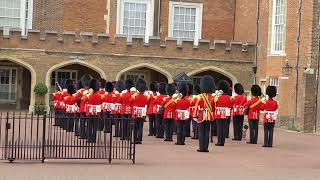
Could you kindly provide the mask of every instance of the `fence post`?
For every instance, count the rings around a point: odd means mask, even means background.
[[[111,164],[112,158],[112,145],[113,137],[112,133],[113,129],[112,128],[112,124],[114,119],[113,118],[114,116],[110,114],[111,115],[107,117],[110,118],[110,121],[107,120],[106,123],[111,123],[109,124],[110,128],[110,137],[109,142],[110,140],[109,145],[109,164]]]
[[[12,136],[11,149],[11,157],[8,159],[11,164],[15,159],[14,156],[15,145],[14,147],[14,142],[15,128],[15,112],[13,112],[13,116],[12,119],[13,123],[12,127],[13,125],[12,129],[13,128],[12,132]],[[8,121],[9,119],[9,114],[8,116]]]
[[[134,118],[130,118],[131,120],[131,122],[133,126],[133,158],[132,159],[134,165],[135,163],[135,155],[136,151],[135,153],[136,145],[136,134],[135,121],[137,117],[137,115],[135,115]],[[131,128],[131,132],[132,134],[132,130]],[[132,142],[132,139],[131,140]]]
[[[45,144],[46,130],[46,117],[47,119],[46,113],[44,113],[43,118],[43,129],[42,144],[42,158],[41,162],[44,163],[45,159],[45,148],[46,142]]]
[[[9,128],[10,130],[9,117],[9,113],[8,111],[6,117],[5,132],[5,151],[4,155],[6,155],[3,157],[8,158],[8,137],[9,139],[8,132]]]

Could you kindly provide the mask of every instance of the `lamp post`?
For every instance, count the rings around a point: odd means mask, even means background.
[[[284,75],[289,76],[291,73],[293,68],[289,63],[287,59],[286,62],[282,68],[282,71]]]

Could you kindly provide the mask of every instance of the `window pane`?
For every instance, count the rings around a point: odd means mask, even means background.
[[[5,7],[5,0],[0,0],[0,7]]]
[[[4,17],[5,15],[5,8],[0,8],[0,17]],[[0,5],[0,7],[1,7],[1,6]]]

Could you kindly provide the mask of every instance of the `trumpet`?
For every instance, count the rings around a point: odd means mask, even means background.
[[[172,95],[172,98],[176,100],[177,99],[178,99],[182,98],[182,94],[180,93],[176,93]]]

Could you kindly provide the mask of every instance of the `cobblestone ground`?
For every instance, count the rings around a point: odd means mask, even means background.
[[[265,179],[272,180],[296,179],[307,180],[320,180],[320,137],[315,135],[304,134],[289,132],[282,130],[276,130],[275,135],[275,148],[262,148],[263,129],[260,129],[259,141],[259,145],[249,145],[244,142],[235,142],[230,139],[227,140],[225,147],[217,147],[210,143],[210,153],[200,153],[196,152],[197,146],[197,141],[188,139],[186,146],[175,146],[174,143],[168,143],[161,140],[145,136],[142,145],[137,145],[137,162],[134,166],[130,161],[115,161],[110,165],[103,161],[73,160],[49,160],[43,164],[37,162],[21,163],[14,163],[0,162],[0,180],[63,180],[110,180],[150,180],[181,180],[192,179],[196,180],[231,179],[261,180]]]

